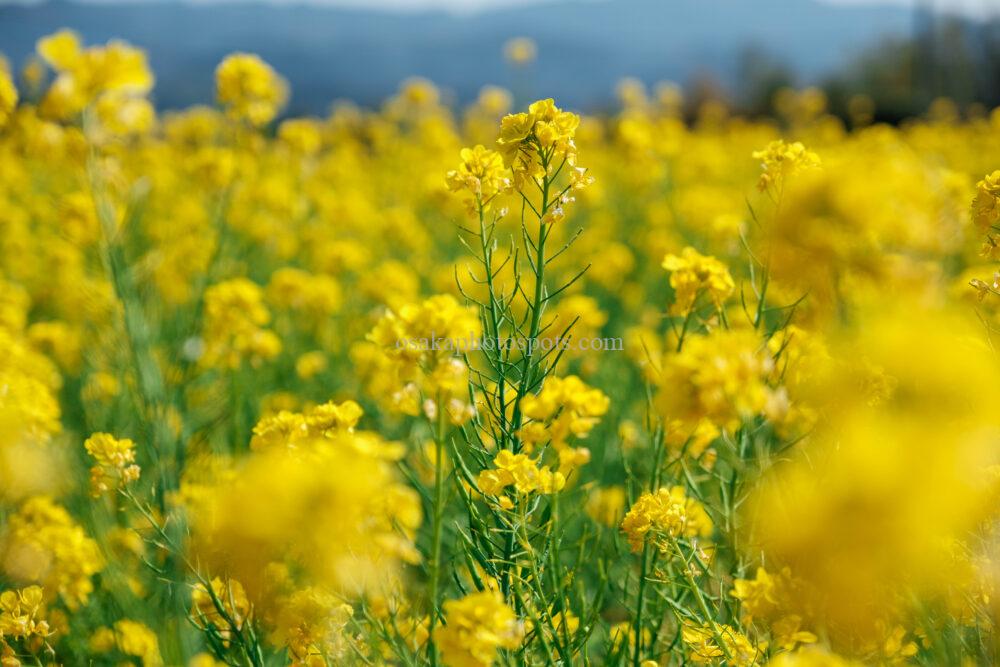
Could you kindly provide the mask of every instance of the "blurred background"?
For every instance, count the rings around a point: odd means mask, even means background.
[[[0,49],[17,68],[28,64],[36,39],[65,26],[78,31],[89,44],[119,37],[147,50],[158,79],[153,98],[162,110],[212,101],[213,67],[230,51],[257,52],[290,81],[293,90],[288,114],[324,113],[333,101],[347,99],[369,107],[383,101],[409,76],[423,76],[439,84],[451,102],[463,103],[475,97],[484,82],[505,86],[522,97],[552,96],[569,107],[594,112],[614,106],[616,84],[626,76],[650,85],[670,81],[683,87],[692,110],[707,99],[720,99],[746,114],[768,114],[781,87],[819,86],[825,90],[832,112],[847,116],[852,103],[873,101],[877,120],[891,121],[924,113],[938,97],[952,98],[966,113],[977,114],[1000,105],[1000,0],[441,0],[333,0],[252,2],[245,0],[135,0],[0,2]]]

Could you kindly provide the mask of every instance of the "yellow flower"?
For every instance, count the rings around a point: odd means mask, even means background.
[[[674,302],[671,307],[671,314],[685,314],[690,311],[699,295],[707,294],[717,309],[721,307],[723,303],[732,293],[735,288],[735,284],[726,266],[717,259],[698,253],[694,248],[685,247],[680,256],[670,254],[665,257],[661,266],[671,273],[670,284],[674,291]]]
[[[295,659],[295,664],[307,665],[318,664],[333,664],[346,658],[350,650],[350,635],[345,629],[354,614],[351,606],[340,601],[335,596],[313,587],[309,587],[295,592],[277,603],[278,608],[273,613],[274,619],[270,639],[279,646],[287,646],[291,657]]]
[[[537,182],[547,172],[551,175],[562,165],[570,167],[572,185],[576,190],[592,183],[585,170],[575,169],[577,149],[573,139],[581,119],[575,114],[558,109],[551,98],[538,101],[530,105],[528,113],[511,114],[502,119],[500,133],[497,144],[505,163],[511,168],[515,187],[524,193],[525,186],[533,180]],[[572,201],[567,195],[562,203]],[[561,211],[550,216],[559,217]]]
[[[327,368],[328,362],[326,354],[321,351],[312,351],[300,355],[296,361],[295,367],[297,375],[304,380],[308,380],[323,372]]]
[[[802,628],[804,620],[798,611],[806,612],[810,606],[805,603],[806,597],[804,583],[792,578],[790,570],[786,568],[779,573],[771,575],[762,567],[757,569],[755,580],[736,579],[731,595],[741,601],[741,616],[747,624],[764,622],[770,624],[772,644],[786,651],[794,650],[797,645],[815,643],[818,639],[816,635]]]
[[[798,644],[813,644],[819,639],[814,633],[801,629],[802,617],[791,613],[773,622],[771,628],[773,643],[784,650],[794,650]]]
[[[316,585],[326,586],[333,592],[358,592],[378,589],[396,576],[401,564],[419,559],[412,542],[422,519],[419,495],[397,478],[394,463],[386,457],[387,443],[375,434],[341,430],[303,442],[298,447],[267,447],[251,453],[233,475],[223,477],[200,492],[195,512],[189,514],[192,525],[192,552],[209,571],[239,580],[251,602],[257,602],[269,586],[268,563],[286,563]]]
[[[0,128],[4,127],[17,105],[18,99],[18,92],[8,72],[0,67]]]
[[[256,55],[241,53],[236,53],[225,58],[216,70],[216,86],[219,103],[234,117],[256,126],[264,125],[273,120],[284,105],[288,95],[286,83],[273,69]]]
[[[38,586],[31,586],[16,591],[12,590],[4,591],[0,596],[0,637],[6,637],[14,639],[46,638],[51,632],[49,624],[45,619],[44,596],[43,589]]]
[[[531,133],[536,120],[532,114],[526,113],[507,114],[501,121],[501,128],[498,143],[502,146],[512,146],[516,147],[518,143],[526,139]]]
[[[78,35],[71,30],[63,29],[51,35],[41,38],[36,45],[37,52],[49,65],[58,71],[71,70],[76,64],[82,53],[82,46]]]
[[[495,469],[481,471],[477,482],[482,493],[498,497],[506,487],[513,485],[518,493],[525,494],[536,492],[546,494],[558,492],[565,484],[564,476],[545,467],[540,467],[537,461],[524,454],[514,454],[505,449],[497,454],[494,460]]]
[[[767,667],[861,667],[862,663],[847,659],[819,648],[807,647],[791,652],[784,652],[780,653],[767,663]]]
[[[82,344],[80,331],[65,322],[57,321],[35,322],[27,329],[27,337],[34,347],[58,362],[62,369],[74,374],[80,366]]]
[[[752,667],[762,660],[766,651],[766,644],[756,646],[742,633],[727,625],[717,624],[709,624],[695,625],[691,623],[684,623],[681,632],[682,639],[688,650],[688,656],[692,663],[713,665],[725,660],[725,664],[735,667]],[[721,640],[721,647],[717,635]]]
[[[198,653],[191,658],[187,663],[187,667],[224,667],[226,663],[216,660],[210,653]]]
[[[88,648],[95,653],[107,653],[116,649],[116,637],[113,629],[108,627],[100,627],[90,637],[88,641]]]
[[[339,284],[333,277],[322,274],[314,274],[295,268],[286,267],[273,272],[266,290],[267,298],[275,309],[288,310],[303,314],[310,325],[320,325],[326,322],[327,318],[338,311],[342,302],[341,289]]]
[[[460,304],[452,295],[436,295],[422,302],[403,305],[397,312],[389,311],[376,324],[366,338],[376,346],[369,358],[370,369],[368,373],[370,390],[388,403],[393,410],[409,414],[419,414],[421,395],[424,399],[423,410],[429,416],[437,415],[439,410],[446,412],[453,424],[462,424],[472,418],[475,412],[468,395],[468,367],[460,354],[477,349],[481,326],[478,314],[474,309]]]
[[[477,145],[473,148],[463,148],[460,153],[462,161],[457,169],[448,172],[446,177],[450,189],[455,192],[461,192],[472,195],[467,201],[470,212],[475,213],[478,206],[488,209],[493,198],[508,189],[510,185],[509,175],[504,165],[503,158],[498,152],[486,149],[481,145]]]
[[[125,619],[115,623],[114,628],[118,649],[126,655],[140,658],[144,667],[158,667],[163,664],[159,649],[157,636],[150,628],[143,624],[132,620]]]
[[[739,425],[741,419],[763,413],[773,401],[774,392],[768,381],[775,363],[753,331],[727,330],[715,330],[706,336],[700,335],[686,338],[681,352],[666,359],[661,372],[656,379],[660,389],[656,400],[662,415],[671,420],[678,419],[687,425],[695,425],[706,418],[719,428],[735,430]],[[704,432],[706,438],[712,432],[709,428]]]
[[[755,579],[751,580],[743,579],[734,579],[734,587],[730,595],[742,602],[741,610],[748,621],[752,621],[755,617],[768,617],[780,603],[778,597],[778,581],[763,568],[758,568]]]
[[[121,392],[121,384],[116,376],[99,370],[88,376],[86,381],[81,391],[81,397],[87,401],[108,402]]]
[[[981,232],[990,232],[1000,221],[1000,169],[986,176],[977,183],[975,196],[971,210],[971,217],[974,224]]]
[[[524,66],[534,61],[537,55],[537,47],[534,41],[526,37],[517,37],[509,40],[504,46],[504,54],[508,61],[517,66]]]
[[[610,527],[618,524],[621,519],[627,499],[625,490],[622,486],[596,487],[590,494],[585,506],[585,511],[594,521]]]
[[[676,456],[682,454],[696,460],[701,459],[706,466],[713,460],[713,452],[705,453],[709,446],[722,434],[712,421],[702,418],[693,423],[680,419],[671,420],[667,423],[664,438],[669,451]]]
[[[639,497],[626,514],[621,523],[621,529],[625,534],[633,552],[640,552],[647,538],[652,538],[654,544],[663,551],[669,547],[669,539],[686,538],[707,538],[712,534],[713,524],[702,504],[695,499],[688,498],[683,487],[676,486],[671,488],[662,488],[654,493],[644,493]]]
[[[518,647],[524,635],[524,624],[518,621],[517,616],[504,602],[499,593],[490,590],[471,594],[459,600],[444,601],[444,624],[435,629],[433,639],[440,652],[443,664],[447,667],[490,667],[498,659],[498,649],[513,649]]]
[[[226,645],[232,640],[233,631],[240,632],[251,613],[251,606],[243,587],[238,581],[230,579],[224,582],[218,576],[210,581],[211,591],[202,584],[198,584],[193,588],[190,614],[192,622],[199,628],[210,629],[218,634]],[[225,612],[225,616],[217,609],[216,600],[221,604]]]
[[[353,433],[355,427],[363,414],[363,409],[355,402],[349,400],[339,404],[331,401],[308,409],[301,413],[295,413],[285,410],[264,417],[255,425],[250,445],[252,450],[261,450],[273,447],[295,449],[323,439],[332,438],[344,433]],[[393,451],[391,446],[386,446],[383,453],[381,448],[371,447],[366,440],[364,445],[371,453],[385,454],[384,458],[391,460],[398,458]]]
[[[131,439],[117,439],[106,433],[95,433],[85,441],[84,445],[87,452],[98,463],[90,470],[92,496],[97,497],[112,490],[117,486],[123,486],[138,479],[140,474],[140,467],[135,464],[135,445]]]
[[[319,123],[310,119],[290,119],[281,123],[278,132],[278,136],[288,147],[305,155],[314,155],[320,151],[323,139]]]
[[[204,352],[200,360],[205,366],[235,369],[248,359],[254,366],[277,355],[281,349],[280,339],[271,331],[263,327],[270,322],[270,314],[263,302],[263,293],[259,286],[243,277],[210,286],[205,293],[205,311],[203,328]]]
[[[66,510],[47,497],[41,496],[26,500],[15,513],[9,516],[6,533],[0,547],[0,561],[7,576],[16,581],[40,583],[48,596],[59,595],[71,610],[75,610],[87,601],[93,589],[91,577],[102,569],[104,564],[97,543],[88,537]]]
[[[994,507],[988,484],[971,470],[985,470],[997,460],[994,435],[998,431],[996,370],[990,354],[973,332],[976,326],[969,318],[907,305],[884,306],[860,319],[858,329],[843,332],[832,347],[831,356],[839,361],[835,370],[813,380],[810,390],[819,399],[824,418],[810,435],[808,445],[771,470],[753,492],[744,510],[768,558],[786,565],[808,585],[805,601],[829,628],[883,642],[870,636],[882,610],[894,608],[901,590],[914,598],[947,588],[955,574],[954,557],[940,545],[965,539]],[[877,402],[866,389],[874,369],[878,369]],[[949,489],[947,494],[928,493],[928,489]]]
[[[604,393],[585,384],[579,377],[570,375],[564,378],[548,377],[538,394],[525,396],[521,402],[522,415],[531,420],[517,432],[528,450],[539,444],[548,440],[567,463],[579,465],[589,461],[589,451],[584,448],[571,448],[567,442],[570,437],[586,438],[609,408],[610,400]]]
[[[45,115],[59,119],[68,119],[83,111],[89,105],[97,103],[102,130],[119,131],[124,124],[131,132],[144,124],[148,126],[153,108],[140,98],[151,90],[154,78],[144,52],[121,41],[111,41],[104,45],[84,49],[77,34],[64,30],[38,41],[36,48],[39,54],[57,73],[55,80],[45,93],[40,108]]]
[[[776,140],[768,144],[762,151],[756,151],[751,155],[755,159],[761,161],[762,172],[758,185],[761,191],[770,190],[776,194],[780,194],[783,190],[786,179],[791,177],[805,170],[815,168],[820,165],[820,160],[816,153],[809,151],[800,141],[788,144],[781,140]]]

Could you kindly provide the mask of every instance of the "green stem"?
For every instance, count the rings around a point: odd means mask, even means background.
[[[149,450],[153,455],[161,486],[158,503],[161,510],[165,509],[164,498],[166,491],[176,487],[175,481],[178,474],[176,456],[177,443],[166,421],[168,402],[163,374],[154,354],[153,336],[142,306],[142,300],[126,256],[113,206],[106,197],[99,168],[96,164],[95,156],[92,152],[86,161],[91,191],[105,243],[106,265],[117,299],[121,303],[124,331],[136,377],[136,400],[142,411],[142,418],[151,424]]]
[[[682,563],[682,572],[688,586],[695,598],[706,622],[710,627],[716,642],[728,661],[732,661],[732,656],[725,642],[709,608],[700,587],[698,586],[690,567],[689,561],[685,559],[681,550],[679,543],[676,538],[671,536],[670,541],[672,547],[681,559]]]
[[[519,449],[519,444],[514,434],[520,429],[522,421],[521,402],[531,385],[530,380],[533,374],[532,357],[540,323],[540,316],[543,304],[542,299],[544,280],[545,257],[544,253],[545,241],[547,235],[545,224],[541,221],[549,206],[548,197],[550,182],[547,173],[543,181],[541,210],[538,221],[539,227],[535,261],[535,286],[533,303],[530,304],[532,313],[523,367],[511,421],[511,431],[513,438],[512,449],[516,454]],[[510,563],[516,538],[512,531],[506,535],[502,562],[505,567],[501,580],[501,589],[506,597],[510,590]],[[542,165],[547,171],[547,159],[542,159]],[[501,378],[501,383],[505,382],[505,378]]]
[[[443,442],[445,435],[445,414],[443,402],[439,396],[437,402],[437,425],[435,437],[435,481],[432,514],[432,551],[430,567],[430,586],[431,608],[429,623],[428,657],[431,665],[436,665],[438,661],[437,647],[433,639],[433,635],[440,613],[440,581],[444,478],[443,469]]]
[[[643,547],[643,551],[637,597],[636,608],[636,612],[634,624],[634,640],[633,667],[639,667],[642,657],[642,628],[644,605],[645,591],[648,575],[648,571],[650,555],[650,547],[647,542]]]
[[[535,285],[533,300],[531,304],[531,317],[522,373],[512,420],[512,432],[516,433],[521,426],[523,418],[520,408],[520,402],[527,394],[534,380],[534,346],[538,335],[543,304],[545,257],[545,243],[547,236],[546,224],[542,221],[550,205],[548,200],[551,182],[547,174],[548,162],[543,156],[541,165],[546,171],[542,186],[542,202],[538,220],[539,228],[534,267]],[[515,438],[515,454],[519,447]]]
[[[480,234],[483,258],[489,295],[489,313],[490,317],[488,334],[494,338],[498,369],[503,363],[503,356],[501,352],[501,339],[499,325],[500,319],[498,311],[498,305],[493,281],[492,258],[493,252],[488,243],[484,218],[484,211],[481,199],[478,203],[478,212],[480,227]],[[497,387],[498,412],[499,430],[501,441],[497,446],[502,449],[505,445],[506,431],[506,382],[501,373]]]

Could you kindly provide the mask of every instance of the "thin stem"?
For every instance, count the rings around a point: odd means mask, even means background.
[[[440,614],[440,585],[443,497],[444,485],[443,460],[445,429],[445,412],[443,402],[439,396],[437,402],[437,424],[435,438],[435,482],[432,515],[432,551],[430,567],[430,586],[431,608],[429,623],[428,657],[431,665],[437,665],[438,661],[437,647],[433,639],[433,633]]]
[[[633,667],[639,667],[642,656],[642,627],[645,593],[645,588],[648,577],[648,571],[650,556],[650,546],[647,542],[643,547],[643,551],[638,589],[637,595],[636,612],[634,624],[634,640]]]
[[[695,598],[706,622],[711,629],[716,642],[728,661],[732,661],[732,656],[727,645],[724,640],[704,597],[703,593],[695,580],[688,561],[683,555],[679,543],[675,537],[671,536],[670,541],[672,547],[681,559],[682,563],[682,572],[690,590]]]

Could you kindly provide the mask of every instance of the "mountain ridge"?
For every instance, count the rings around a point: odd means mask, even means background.
[[[366,105],[378,104],[408,76],[423,76],[437,82],[462,103],[473,97],[484,82],[505,85],[529,94],[553,95],[570,106],[585,108],[608,104],[617,80],[630,75],[648,82],[671,80],[683,83],[706,72],[729,87],[737,86],[742,54],[752,47],[788,64],[804,83],[815,81],[885,35],[900,35],[912,30],[911,11],[885,6],[837,6],[806,0],[628,0],[582,3],[565,0],[456,14],[443,10],[392,12],[374,9],[296,4],[254,4],[246,2],[187,4],[158,0],[136,4],[81,4],[61,0],[33,5],[0,5],[0,50],[17,63],[24,62],[38,38],[65,26],[80,32],[89,44],[119,37],[147,50],[158,81],[153,98],[162,109],[211,101],[213,67],[230,51],[256,51],[292,83],[291,111],[318,113],[336,98],[349,98]],[[533,38],[539,44],[539,60],[528,72],[514,73],[503,61],[501,52],[504,41],[519,34]]]

